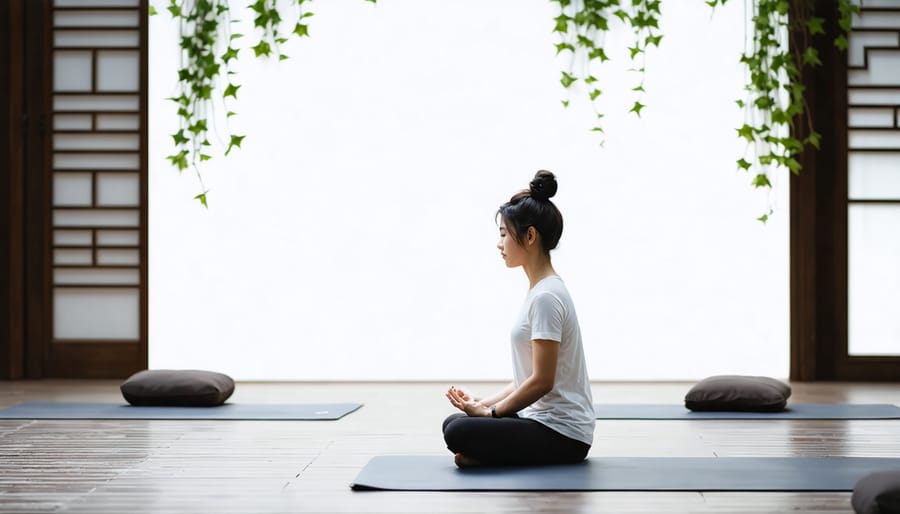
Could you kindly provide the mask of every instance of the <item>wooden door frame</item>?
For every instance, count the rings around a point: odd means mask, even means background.
[[[857,357],[848,355],[848,132],[847,53],[836,48],[831,41],[839,32],[837,7],[833,1],[817,0],[816,15],[825,18],[826,33],[813,39],[822,63],[818,68],[805,68],[804,77],[808,106],[813,118],[815,130],[822,136],[821,149],[804,151],[799,159],[803,167],[799,175],[793,175],[790,180],[790,379],[797,381],[834,380],[855,381],[900,381],[900,357]],[[808,135],[806,122],[797,122],[795,134],[801,140]]]

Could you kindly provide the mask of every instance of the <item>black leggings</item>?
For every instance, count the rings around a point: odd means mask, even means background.
[[[447,417],[443,424],[443,435],[448,448],[452,453],[459,453],[487,465],[498,465],[569,464],[584,461],[591,445],[567,437],[534,420],[516,417],[493,418],[489,417],[470,417],[462,413],[457,413]]]

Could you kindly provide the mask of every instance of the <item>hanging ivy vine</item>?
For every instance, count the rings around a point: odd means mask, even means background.
[[[744,111],[745,123],[737,129],[737,136],[748,141],[744,155],[736,161],[739,170],[753,171],[752,187],[771,188],[772,166],[784,167],[797,175],[802,167],[796,156],[807,147],[819,148],[821,136],[814,131],[804,94],[803,69],[822,64],[812,39],[825,34],[824,19],[815,15],[815,0],[752,0],[751,30],[745,51],[740,58],[748,73],[744,96],[736,102]],[[172,135],[176,152],[166,158],[180,171],[193,168],[200,182],[201,192],[195,197],[206,207],[208,191],[202,183],[201,164],[211,159],[209,131],[225,136],[225,155],[240,147],[245,136],[231,133],[226,123],[236,112],[225,109],[225,127],[213,127],[216,105],[226,106],[236,101],[240,87],[229,65],[240,56],[243,34],[230,32],[232,21],[229,0],[168,0],[167,10],[179,24],[181,59],[178,75],[179,96],[173,97],[180,123],[179,130]],[[569,64],[561,73],[560,81],[567,96],[562,102],[567,108],[577,85],[582,86],[596,117],[593,129],[604,143],[603,112],[598,108],[602,78],[597,71],[600,64],[610,60],[605,43],[606,35],[616,23],[631,30],[633,44],[627,47],[630,69],[636,76],[629,110],[639,117],[646,106],[643,101],[646,54],[651,47],[659,47],[663,37],[659,28],[661,0],[549,0],[559,6],[559,14],[554,18],[553,31],[558,35],[557,54],[569,54]],[[257,0],[248,7],[253,19],[255,43],[248,47],[257,58],[288,59],[280,50],[290,37],[309,37],[307,19],[314,14],[303,5],[312,0]],[[845,51],[853,14],[860,10],[851,0],[838,0],[840,31],[833,43]],[[807,136],[801,140],[796,137],[795,123],[805,123]],[[703,0],[712,8],[725,5],[728,0]],[[758,218],[765,223],[772,210]]]

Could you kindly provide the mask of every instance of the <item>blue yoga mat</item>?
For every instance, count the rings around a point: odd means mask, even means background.
[[[0,410],[0,419],[123,419],[210,420],[336,420],[360,408],[361,404],[352,403],[316,404],[253,404],[229,403],[214,407],[179,407],[135,406],[107,403],[24,403]]]
[[[788,404],[787,409],[780,412],[763,413],[757,412],[693,412],[682,405],[672,404],[598,404],[594,406],[596,419],[605,419],[628,420],[634,419],[655,420],[687,420],[720,419],[740,420],[751,419],[842,419],[846,420],[859,419],[900,419],[900,407],[890,404],[811,404]]]
[[[647,458],[609,457],[591,458],[580,464],[561,466],[456,468],[451,455],[443,456],[381,456],[371,459],[350,485],[355,490],[455,491],[804,491],[851,491],[859,479],[871,472],[900,469],[900,458]]]

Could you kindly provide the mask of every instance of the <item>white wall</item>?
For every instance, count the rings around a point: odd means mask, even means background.
[[[506,270],[496,248],[495,210],[543,167],[556,172],[561,185],[556,200],[567,221],[554,264],[569,286],[578,307],[592,380],[694,379],[721,373],[788,375],[788,275],[786,178],[771,199],[778,211],[767,226],[754,220],[766,209],[766,194],[751,191],[749,175],[734,170],[744,148],[734,129],[744,121],[734,102],[742,93],[743,6],[733,2],[713,15],[702,1],[664,3],[662,47],[649,53],[642,120],[629,113],[635,81],[622,46],[603,70],[607,141],[600,149],[588,105],[579,98],[563,110],[559,71],[565,59],[555,57],[554,5],[545,0],[381,0],[374,6],[361,0],[312,3],[311,38],[284,47],[291,59],[282,63],[254,61],[245,49],[236,80],[241,84],[231,129],[248,136],[239,152],[212,160],[204,171],[211,203],[206,211],[193,198],[199,187],[191,174],[181,175],[165,161],[177,123],[169,97],[175,92],[176,36],[167,12],[151,18],[150,93],[150,367],[215,369],[247,380],[425,380],[505,379],[511,376],[507,332],[528,286],[522,270]]]

